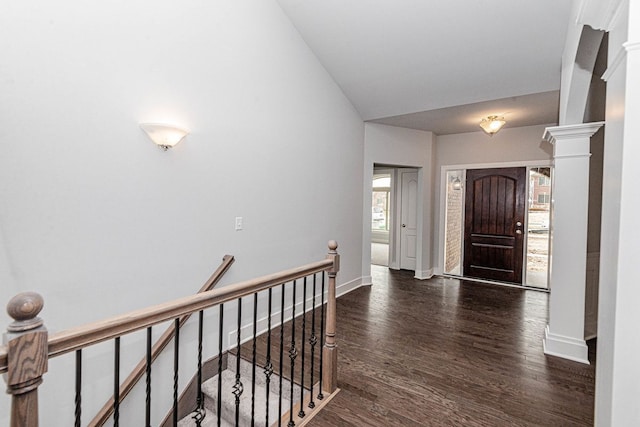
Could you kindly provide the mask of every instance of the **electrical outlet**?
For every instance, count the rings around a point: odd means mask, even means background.
[[[243,228],[243,218],[241,217],[235,217],[235,230],[238,231],[242,230]]]

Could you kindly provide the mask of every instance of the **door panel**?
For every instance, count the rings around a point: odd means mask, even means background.
[[[401,239],[400,266],[401,269],[415,270],[416,266],[417,221],[418,180],[418,173],[414,171],[409,172],[401,172],[401,212],[400,216],[401,220],[400,239]]]
[[[522,284],[522,276],[526,179],[526,168],[504,168],[468,170],[466,186],[464,272],[465,276],[519,283]]]

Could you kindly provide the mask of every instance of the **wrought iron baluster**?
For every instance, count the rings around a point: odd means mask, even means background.
[[[257,354],[256,350],[257,340],[257,317],[258,295],[257,293],[254,293],[253,316],[253,336],[252,359],[252,379],[251,402],[251,426],[253,427],[255,423],[255,401],[256,379],[256,374]]]
[[[295,343],[295,317],[296,295],[296,291],[297,283],[295,278],[293,282],[292,309],[291,334],[290,348],[289,352],[290,364],[290,408],[289,415],[290,413],[289,421],[287,425],[289,427],[294,427],[293,414],[294,388],[295,360],[297,356],[297,351]]]
[[[173,427],[177,427],[178,421],[178,396],[179,366],[179,346],[180,324],[179,318],[174,320],[174,366],[173,399]]]
[[[217,426],[220,427],[221,425],[221,414],[222,386],[222,367],[223,363],[222,359],[223,341],[223,331],[224,309],[224,304],[220,304],[219,309],[219,328],[218,367],[218,374],[217,407]]]
[[[151,427],[151,376],[152,354],[152,327],[147,327],[146,344],[146,370],[145,411],[145,427]]]
[[[82,377],[82,350],[80,349],[75,352],[76,356],[75,360],[76,364],[75,401],[75,427],[81,427],[81,399]]]
[[[301,360],[300,393],[300,409],[297,416],[301,418],[305,416],[303,401],[304,403],[304,383],[305,361],[306,327],[306,306],[307,284],[307,277],[305,276],[303,280],[303,300],[302,323],[302,329],[301,352]]]
[[[240,398],[243,392],[243,385],[240,379],[240,371],[241,349],[240,345],[241,341],[241,326],[242,304],[242,298],[238,298],[238,305],[237,326],[236,369],[235,382],[232,393],[235,395],[235,425],[238,426],[239,424],[240,408]]]
[[[198,345],[197,368],[197,382],[198,386],[197,395],[197,406],[192,417],[195,422],[197,427],[201,427],[202,422],[206,415],[204,408],[204,402],[202,390],[202,351],[204,314],[202,310],[199,312],[198,327]]]
[[[114,351],[115,355],[114,360],[114,391],[113,396],[114,402],[113,419],[113,423],[114,427],[119,427],[119,413],[120,397],[119,393],[120,373],[120,336],[115,339],[115,346]]]
[[[316,316],[315,312],[316,292],[316,284],[317,272],[313,277],[313,281],[312,308],[312,319],[311,336],[309,340],[309,343],[311,347],[310,353],[311,357],[310,387],[310,401],[308,407],[312,409],[315,408],[314,395],[313,397],[314,387],[314,375],[315,353],[315,347],[317,343],[317,339],[315,333],[315,320]]]
[[[264,372],[266,379],[266,397],[266,401],[265,426],[270,425],[269,420],[269,406],[270,384],[270,378],[273,372],[273,367],[271,361],[271,326],[272,304],[272,288],[269,288],[268,293],[268,312],[267,323],[268,321],[267,330],[268,328],[267,335],[266,361],[265,363]]]
[[[318,400],[322,400],[324,398],[322,390],[323,364],[323,353],[322,349],[324,344],[324,335],[325,313],[324,297],[325,291],[325,272],[322,272],[321,285],[321,312],[320,335],[320,355],[319,378],[319,392],[317,396]]]
[[[283,379],[283,365],[284,343],[284,314],[285,292],[285,284],[282,284],[281,291],[281,303],[280,334],[279,362],[279,393],[278,416],[278,426],[281,427],[282,411],[282,401]]]

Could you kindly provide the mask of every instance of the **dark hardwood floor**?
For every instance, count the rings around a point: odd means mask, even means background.
[[[414,280],[411,272],[389,270],[384,267],[372,266],[373,286],[359,289],[338,300],[339,387],[342,391],[307,425],[312,426],[418,426],[422,425],[489,426],[580,426],[593,424],[593,411],[595,363],[594,343],[590,343],[590,366],[543,355],[542,340],[547,317],[548,297],[546,293],[440,278],[424,281]]]

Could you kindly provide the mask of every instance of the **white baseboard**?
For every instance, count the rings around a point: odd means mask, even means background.
[[[360,277],[340,285],[336,286],[336,296],[340,297],[362,286],[371,284],[371,279],[369,276],[369,283],[363,283],[364,277]],[[241,327],[241,344],[245,343],[253,338],[253,325],[249,324]],[[257,335],[267,332],[268,322],[268,316],[265,315],[257,321]],[[236,347],[237,341],[237,328],[229,332],[227,345],[229,349]],[[293,310],[290,301],[284,308],[284,321],[285,323],[292,319]],[[280,325],[281,311],[271,313],[271,324],[272,328]],[[306,311],[312,311],[313,295],[308,295],[306,302]],[[298,301],[295,306],[296,317],[302,313],[303,307],[303,301]],[[319,283],[317,287],[316,304],[316,308],[320,307],[322,303],[320,299],[320,287]]]
[[[364,277],[360,277],[340,285],[336,286],[336,292],[337,298],[344,295],[362,286],[364,282]],[[369,282],[371,282],[371,278],[369,276]]]
[[[545,329],[545,335],[543,341],[544,354],[555,356],[574,361],[586,364],[590,364],[588,357],[588,348],[584,339],[578,339],[555,334],[551,333],[548,324]]]
[[[361,286],[371,286],[372,284],[372,276],[363,276],[361,279]]]
[[[434,275],[434,270],[432,267],[431,269],[425,270],[416,270],[415,273],[414,278],[420,280],[424,280],[432,278]]]

